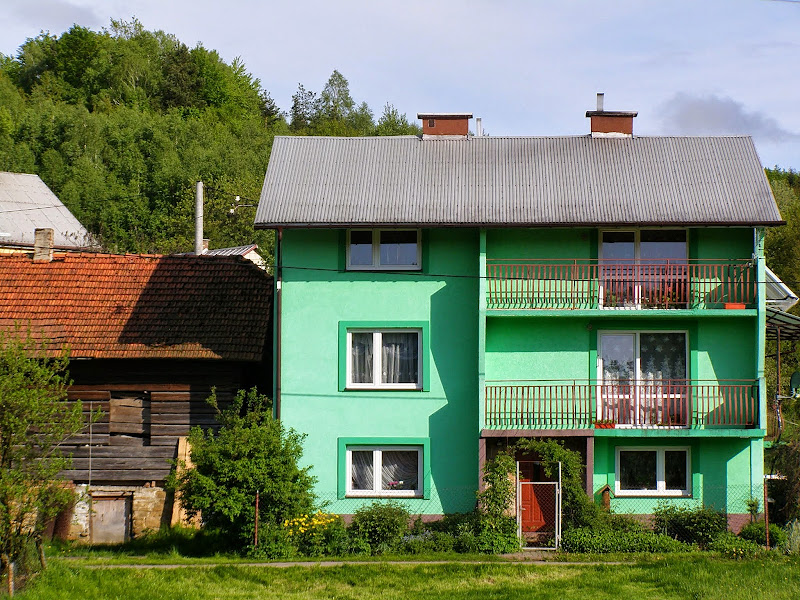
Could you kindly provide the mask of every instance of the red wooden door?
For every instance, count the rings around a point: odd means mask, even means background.
[[[520,491],[521,497],[520,503],[521,519],[521,528],[523,532],[537,532],[547,524],[543,503],[547,501],[545,496],[552,495],[548,486],[526,484],[525,482],[541,481],[538,471],[540,466],[531,462],[519,462]]]

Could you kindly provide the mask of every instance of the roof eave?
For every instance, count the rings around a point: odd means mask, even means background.
[[[785,225],[786,221],[750,222],[723,221],[717,222],[684,222],[680,221],[670,222],[661,221],[653,222],[637,221],[639,222],[564,222],[542,223],[492,222],[335,222],[255,222],[255,229],[313,229],[382,227],[389,228],[463,228],[485,227],[490,228],[502,227],[513,228],[519,227],[534,228],[607,227],[611,228],[622,227],[771,227]]]

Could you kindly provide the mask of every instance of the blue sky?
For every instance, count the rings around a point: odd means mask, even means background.
[[[581,135],[589,132],[585,111],[594,108],[596,91],[604,92],[606,110],[638,110],[633,132],[643,135],[752,134],[763,164],[800,170],[800,0],[609,0],[602,2],[583,0],[415,0],[387,2],[360,0],[298,0],[294,2],[219,0],[5,0],[0,30],[0,52],[13,55],[20,44],[44,30],[57,35],[75,23],[99,30],[113,18],[127,20],[134,16],[148,29],[169,31],[189,46],[199,43],[218,51],[227,62],[239,55],[282,109],[287,110],[299,83],[318,92],[335,68],[348,78],[355,101],[366,101],[378,116],[387,101],[412,118],[419,112],[470,112],[482,118],[485,131],[491,135]]]

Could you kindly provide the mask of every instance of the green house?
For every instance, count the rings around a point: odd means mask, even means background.
[[[616,512],[646,515],[661,501],[726,509],[734,528],[746,518],[746,501],[763,497],[763,452],[766,423],[764,372],[765,319],[764,228],[783,223],[750,137],[642,137],[632,135],[634,112],[587,111],[593,125],[589,135],[556,137],[493,137],[468,134],[469,114],[423,114],[423,136],[356,138],[280,137],[275,140],[256,217],[256,227],[277,230],[275,325],[275,411],[285,424],[306,435],[304,457],[318,479],[317,492],[330,511],[346,515],[375,498],[398,498],[413,514],[436,515],[473,509],[483,463],[518,438],[547,437],[562,440],[586,460],[586,491]],[[537,531],[548,501],[535,493],[518,500],[523,531]],[[521,458],[519,481],[543,479],[535,463]]]

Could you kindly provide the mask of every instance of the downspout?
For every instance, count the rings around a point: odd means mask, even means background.
[[[273,401],[274,411],[274,418],[280,421],[281,411],[281,329],[282,287],[282,228],[278,228],[276,234],[275,256],[276,258],[275,281],[274,318],[275,339],[274,348],[274,396]]]

